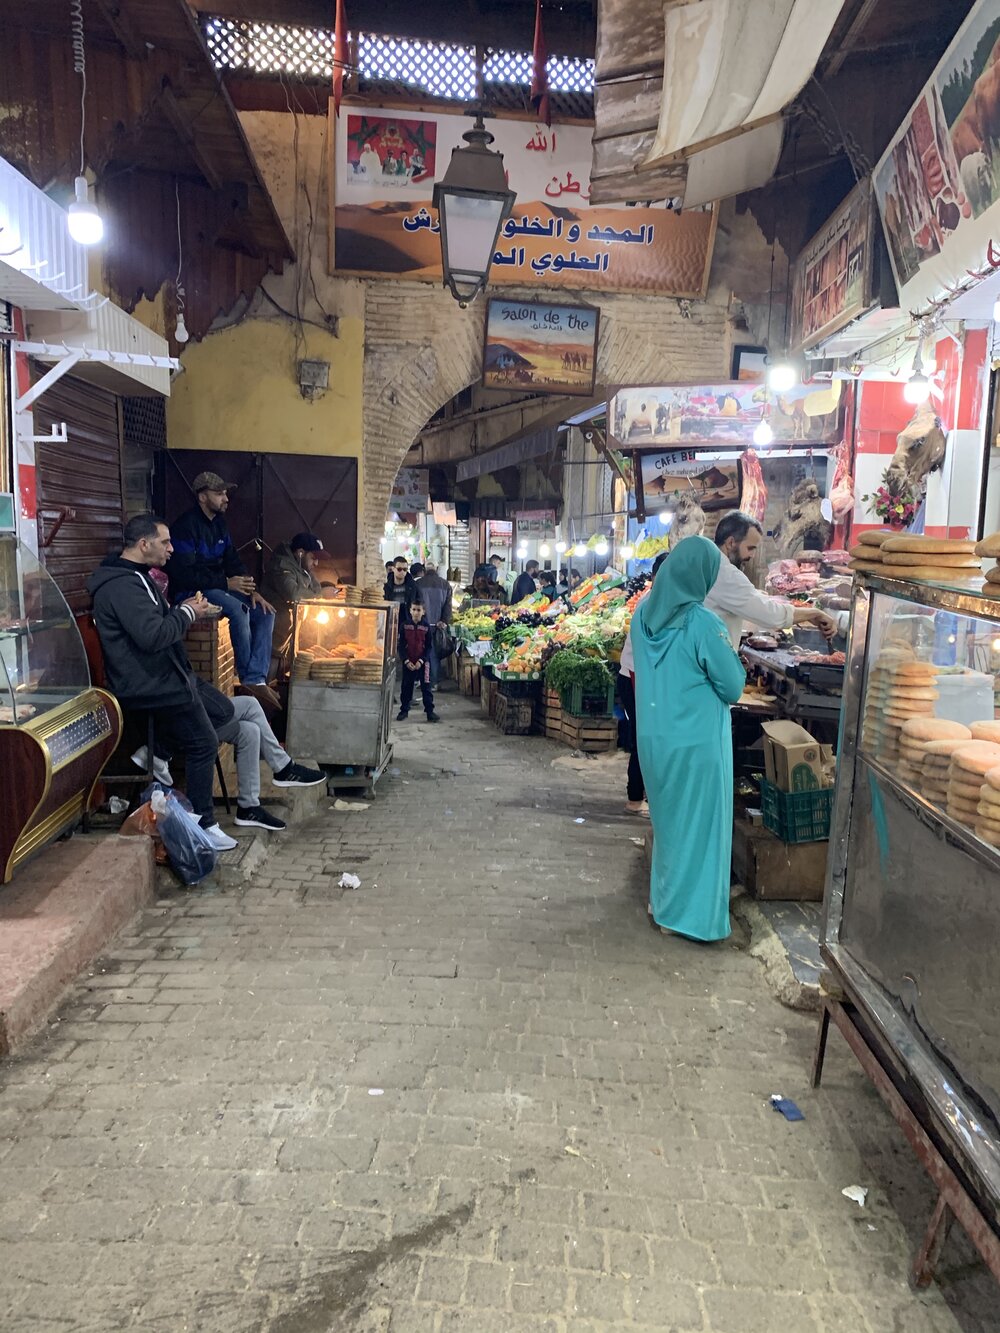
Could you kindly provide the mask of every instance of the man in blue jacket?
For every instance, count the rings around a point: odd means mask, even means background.
[[[259,594],[233,543],[225,517],[233,484],[225,482],[217,473],[204,471],[196,476],[192,485],[198,504],[170,525],[173,553],[167,565],[172,600],[177,601],[201,591],[209,602],[221,608],[229,623],[237,676],[242,684],[261,701],[277,706],[280,700],[266,682],[270,666],[275,609]]]

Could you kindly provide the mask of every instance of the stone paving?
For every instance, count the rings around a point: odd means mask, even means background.
[[[583,774],[551,761],[567,752],[541,739],[503,738],[454,694],[441,698],[442,726],[429,728],[415,715],[399,732],[396,768],[366,813],[324,813],[293,833],[245,890],[179,892],[156,905],[110,951],[27,1053],[0,1069],[0,1328],[7,1332],[138,1329],[216,1333],[452,1333],[590,1333],[632,1326],[691,1333],[994,1333],[1000,1326],[997,1288],[959,1240],[949,1242],[939,1285],[918,1296],[906,1286],[909,1257],[932,1197],[911,1152],[835,1034],[822,1091],[807,1089],[815,1021],[779,1007],[738,940],[707,948],[661,937],[646,925],[638,822],[623,815],[622,764],[594,760]],[[790,1125],[765,1104],[775,1090],[799,1101],[807,1119]],[[871,1189],[863,1211],[840,1194],[851,1183]],[[343,870],[362,877],[360,892],[336,887]]]

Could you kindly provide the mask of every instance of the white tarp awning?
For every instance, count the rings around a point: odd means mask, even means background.
[[[780,152],[782,109],[793,100],[810,77],[842,9],[843,0],[666,0],[663,91],[656,135],[643,167],[647,168],[700,155],[702,175],[715,178],[722,170],[708,160],[720,142],[773,123],[777,128],[757,143],[758,168],[770,162],[768,174],[736,187],[749,189],[769,178],[777,158],[771,151],[776,141]],[[700,201],[690,197],[690,176],[684,204],[719,198],[720,194],[699,192]]]

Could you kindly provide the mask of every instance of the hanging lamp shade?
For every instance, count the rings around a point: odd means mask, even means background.
[[[439,216],[444,284],[463,306],[473,301],[486,286],[493,261],[500,229],[512,211],[516,196],[509,188],[501,154],[490,149],[493,137],[485,128],[481,114],[477,114],[476,125],[462,136],[467,146],[454,149],[445,177],[434,186],[433,202]]]

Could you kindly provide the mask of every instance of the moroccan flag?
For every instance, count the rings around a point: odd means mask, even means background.
[[[339,116],[343,93],[344,74],[348,59],[347,30],[344,8],[344,0],[337,0],[336,7],[334,49],[333,90],[335,114]]]
[[[536,0],[536,14],[533,53],[533,69],[530,93],[531,101],[537,117],[550,126],[551,122],[547,76],[547,50],[545,42],[542,23],[541,0]]]

